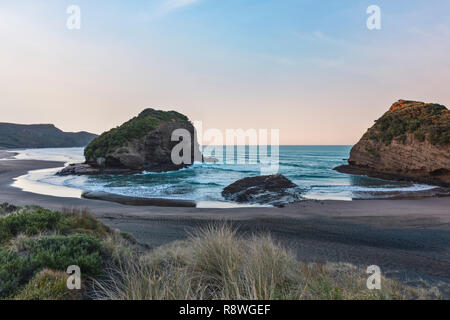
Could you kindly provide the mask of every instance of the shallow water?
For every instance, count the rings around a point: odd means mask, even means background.
[[[17,179],[13,185],[27,191],[55,196],[80,197],[82,191],[104,191],[118,194],[141,197],[150,197],[194,200],[204,207],[223,207],[231,204],[224,203],[221,192],[224,187],[241,178],[258,175],[262,172],[259,164],[210,164],[196,163],[191,167],[177,171],[165,173],[145,173],[133,175],[115,176],[110,175],[81,177],[77,176],[60,177],[54,175],[60,168],[33,171]],[[431,190],[433,186],[404,182],[388,181],[360,176],[355,176],[339,173],[331,169],[346,162],[351,146],[281,146],[279,152],[279,167],[278,172],[283,174],[303,189],[302,195],[309,199],[332,200],[348,200],[364,198],[381,198],[399,194],[408,194],[416,191]],[[28,159],[61,161],[67,163],[84,162],[83,148],[61,148],[59,149],[31,149],[18,151],[17,159]],[[215,154],[220,161],[224,158]],[[236,155],[234,159],[243,159]],[[243,157],[248,160],[248,155]]]

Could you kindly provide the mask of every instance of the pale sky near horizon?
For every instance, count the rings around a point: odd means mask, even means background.
[[[440,103],[450,107],[450,2],[446,0],[344,0],[340,1],[294,0],[62,0],[0,0],[0,122],[29,123],[52,123],[66,131],[87,131],[99,133],[121,124],[147,107],[183,112],[193,121],[203,121],[204,128],[233,129],[280,129],[281,144],[353,144],[398,98]],[[366,26],[366,8],[377,4],[381,9],[382,30],[369,31]],[[67,7],[74,4],[81,8],[81,30],[66,29]]]

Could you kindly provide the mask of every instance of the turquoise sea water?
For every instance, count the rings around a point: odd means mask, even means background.
[[[62,196],[79,196],[82,190],[87,191],[105,191],[118,194],[142,197],[151,197],[185,199],[218,202],[225,201],[220,194],[223,188],[237,180],[246,177],[260,175],[260,168],[258,164],[207,164],[197,163],[191,167],[174,172],[162,173],[146,173],[122,176],[100,176],[80,177],[76,176],[60,177],[53,175],[58,169],[39,170],[19,178],[16,186],[26,185],[31,192],[45,193],[46,186],[52,190],[52,196],[59,192],[54,188],[60,187],[60,192],[67,190]],[[346,162],[351,146],[281,146],[279,150],[279,173],[283,174],[303,189],[302,195],[308,199],[349,200],[361,198],[380,198],[397,193],[404,193],[432,189],[432,186],[423,185],[406,182],[387,181],[360,176],[355,176],[339,173],[331,169]],[[34,149],[21,151],[18,158],[23,159],[58,160],[68,163],[83,161],[83,148],[71,148],[69,149]],[[39,186],[41,191],[35,191]]]

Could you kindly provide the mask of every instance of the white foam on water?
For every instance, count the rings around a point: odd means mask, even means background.
[[[29,171],[27,174],[15,178],[11,186],[21,189],[22,191],[51,196],[60,197],[80,198],[84,190],[65,186],[64,180],[68,179],[65,177],[58,177],[55,174],[64,167],[57,167],[59,168],[54,168]],[[51,161],[64,162],[66,165],[70,163],[80,163],[84,161],[83,152],[84,148],[45,148],[41,149],[34,149],[14,150],[14,152],[19,153],[12,159],[21,160],[30,160]]]
[[[61,197],[80,198],[83,192],[83,190],[50,183],[44,182],[47,177],[53,175],[62,168],[55,168],[51,169],[34,170],[29,172],[25,175],[15,178],[11,186],[21,189],[22,191],[45,195],[48,195],[57,197]]]
[[[189,200],[198,201],[198,208],[218,208],[249,207],[253,205],[243,205],[225,201],[221,195],[222,188],[242,178],[259,175],[258,166],[252,165],[234,165],[213,163],[195,163],[193,166],[176,171],[161,173],[144,172],[140,174],[128,176],[67,176],[61,177],[54,174],[62,168],[57,168],[31,171],[24,175],[15,179],[13,186],[25,191],[54,196],[79,198],[83,191],[102,191],[129,196],[148,198],[160,198]],[[358,198],[380,198],[385,197],[387,193],[412,193],[434,189],[434,186],[404,182],[387,181],[360,176],[353,176],[334,172],[332,168],[342,163],[342,159],[348,155],[349,147],[299,147],[280,148],[280,163],[284,164],[280,173],[284,174],[305,191],[301,196],[307,199],[328,200],[350,200]],[[49,148],[47,149],[34,149],[14,150],[17,154],[14,158],[20,160],[39,160],[63,162],[67,164],[84,162],[83,148]]]
[[[55,161],[67,163],[81,163],[85,161],[83,153],[85,148],[43,148],[41,149],[33,149],[15,150],[10,152],[19,153],[13,158],[19,160],[32,160],[51,161]]]

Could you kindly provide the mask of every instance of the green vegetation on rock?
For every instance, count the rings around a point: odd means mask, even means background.
[[[439,144],[446,145],[450,144],[450,111],[444,106],[437,104],[429,104],[402,100],[397,103],[376,122],[376,123],[366,134],[370,139],[388,145],[395,139],[401,143],[405,143],[407,138],[407,134],[411,134],[420,142],[427,140],[434,145]]]
[[[377,151],[373,148],[369,146],[367,146],[366,149],[366,151],[372,155],[373,156],[379,158],[380,156]]]
[[[188,121],[187,117],[175,111],[162,111],[149,108],[143,111],[137,116],[118,127],[112,129],[104,133],[90,143],[86,148],[84,153],[87,161],[93,161],[100,157],[104,157],[116,148],[133,139],[138,139],[146,135],[150,131],[154,130],[160,126],[163,122],[176,121]],[[124,153],[128,151],[125,149],[120,149],[119,152]]]

